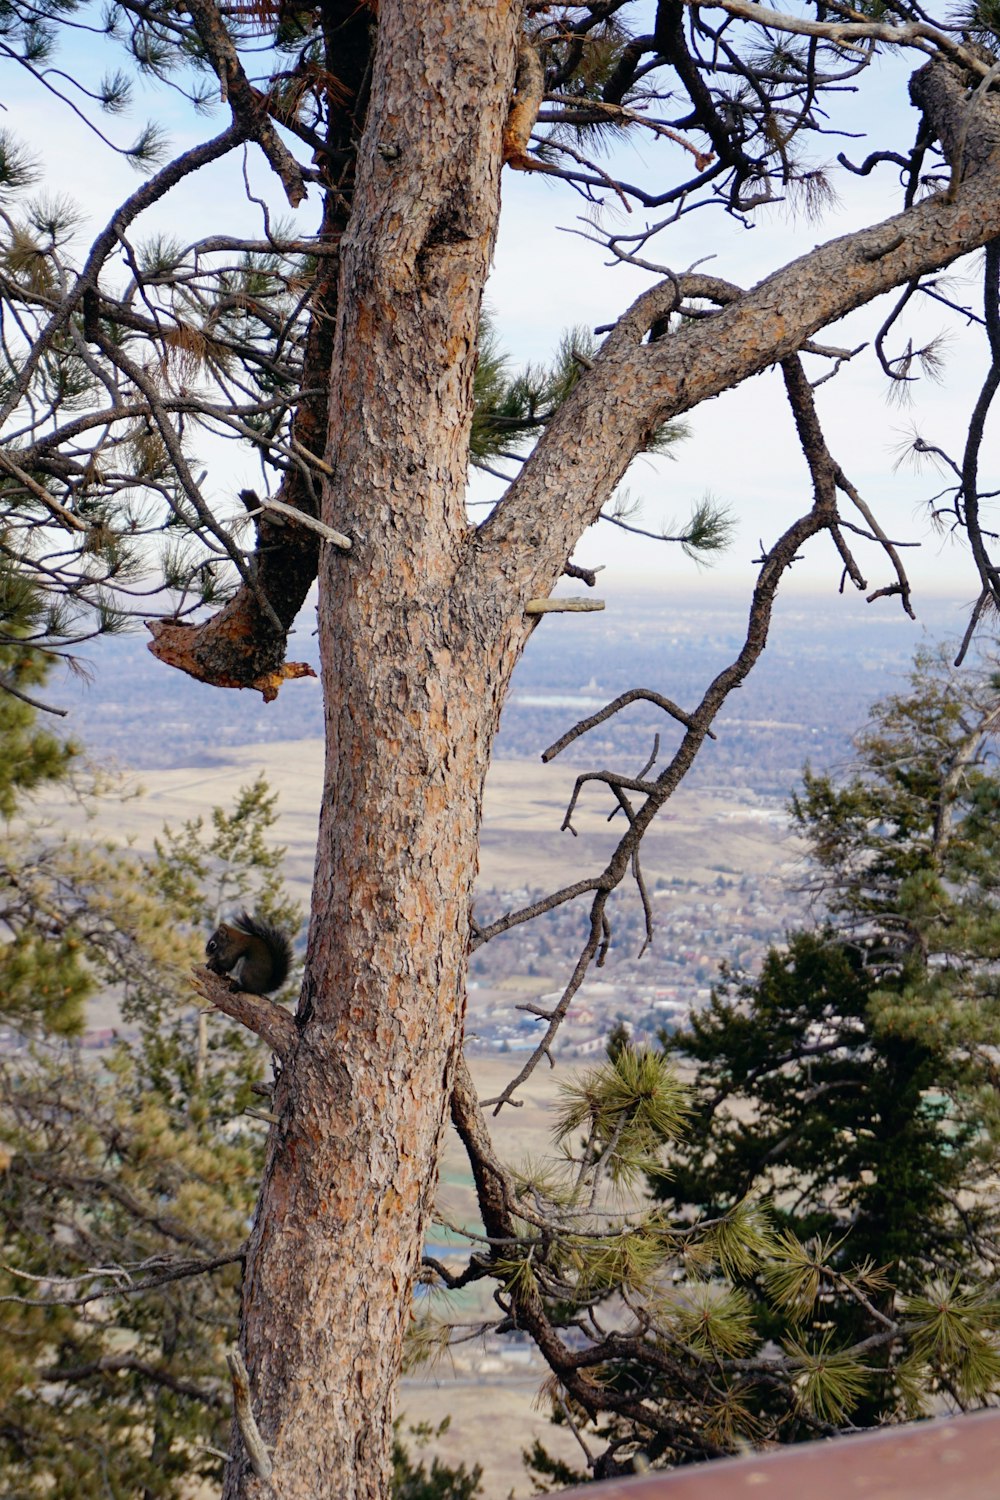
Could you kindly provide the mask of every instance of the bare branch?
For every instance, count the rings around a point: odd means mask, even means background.
[[[712,0],[711,8],[721,9],[733,17],[757,23],[765,29],[825,39],[841,47],[867,50],[866,44],[878,41],[901,47],[911,47],[924,52],[944,54],[979,76],[986,76],[990,66],[971,48],[964,45],[947,31],[920,21],[814,21],[777,11],[748,0]]]
[[[547,764],[578,738],[636,701],[650,702],[659,707],[670,716],[689,729],[693,727],[693,716],[683,710],[671,700],[651,689],[637,688],[626,691],[602,709],[575,725],[544,751],[540,759]],[[708,737],[714,739],[714,733],[709,731]]]
[[[268,1450],[262,1438],[254,1416],[251,1401],[249,1375],[240,1351],[234,1347],[226,1356],[232,1379],[234,1417],[245,1447],[249,1464],[256,1477],[266,1481],[272,1476],[273,1464]]]

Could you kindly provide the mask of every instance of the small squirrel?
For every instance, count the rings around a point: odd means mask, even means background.
[[[264,994],[278,989],[287,977],[292,963],[292,947],[287,934],[278,927],[245,911],[229,922],[221,922],[206,944],[207,967],[215,974],[229,974],[239,990],[255,994]]]

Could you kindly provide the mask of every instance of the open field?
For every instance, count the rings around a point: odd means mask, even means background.
[[[215,765],[146,772],[128,782],[143,795],[104,804],[93,821],[57,790],[38,800],[65,831],[132,841],[140,850],[149,850],[165,822],[175,825],[231,803],[239,787],[252,782],[262,771],[280,798],[275,838],[287,847],[286,879],[295,896],[307,904],[312,875],[323,762],[322,741],[311,739],[227,749]],[[482,834],[481,881],[486,887],[555,886],[599,860],[621,836],[621,820],[606,824],[612,802],[603,786],[586,789],[573,820],[579,836],[559,830],[576,774],[573,768],[525,760],[495,762],[488,781]],[[646,837],[644,863],[649,878],[679,876],[701,882],[720,870],[764,875],[789,856],[774,838],[781,811],[773,802],[762,807],[747,789],[686,791],[682,786]]]
[[[485,1500],[521,1500],[536,1493],[536,1486],[522,1464],[522,1452],[530,1447],[536,1436],[551,1454],[574,1467],[584,1469],[583,1456],[577,1442],[565,1426],[554,1426],[549,1418],[547,1403],[537,1399],[542,1376],[538,1373],[520,1375],[489,1372],[492,1362],[484,1360],[482,1374],[450,1376],[446,1369],[423,1379],[404,1377],[397,1406],[406,1427],[426,1422],[435,1427],[446,1417],[451,1418],[448,1431],[433,1439],[423,1455],[429,1469],[432,1454],[449,1464],[465,1463],[467,1469],[478,1463],[483,1467],[482,1494]],[[415,1458],[418,1454],[414,1442],[407,1437],[407,1444]]]

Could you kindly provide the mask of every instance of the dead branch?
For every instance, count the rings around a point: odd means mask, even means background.
[[[268,1450],[262,1438],[252,1410],[249,1375],[240,1351],[234,1347],[226,1356],[232,1380],[234,1417],[245,1447],[249,1464],[254,1474],[261,1480],[269,1480],[273,1471],[273,1464]]]
[[[692,728],[693,716],[683,710],[671,700],[651,689],[637,688],[626,691],[602,709],[576,724],[543,752],[541,758],[547,764],[578,738],[593,728],[607,720],[633,702],[644,701],[654,704],[687,728]],[[710,731],[707,738],[715,739],[715,735]]]
[[[610,940],[606,908],[610,896],[633,866],[635,855],[643,836],[661,807],[667,802],[688,771],[729,694],[743,682],[766,646],[773,604],[781,578],[794,563],[801,545],[836,522],[827,493],[817,496],[811,511],[794,522],[764,557],[754,591],[745,641],[736,658],[709,685],[697,709],[688,717],[686,732],[673,758],[653,784],[640,807],[630,814],[630,824],[603,871],[590,883],[595,892],[590,915],[589,933],[570,977],[556,1005],[550,1011],[547,1029],[514,1079],[490,1102],[497,1114],[546,1056],[551,1062],[551,1048],[560,1026],[593,961],[601,962]],[[526,918],[523,911],[505,917],[505,930]],[[495,933],[490,927],[481,931],[480,943]],[[587,884],[580,882],[574,894],[582,894]],[[547,909],[544,902],[533,903],[534,910]]]
[[[524,613],[532,617],[548,613],[568,613],[602,611],[605,607],[605,601],[583,597],[539,598],[528,599],[524,607]]]

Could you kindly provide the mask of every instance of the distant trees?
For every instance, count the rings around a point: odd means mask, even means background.
[[[934,1304],[940,1321],[938,1344],[918,1340],[918,1358],[877,1357],[883,1373],[869,1386],[863,1411],[875,1421],[907,1408],[917,1389],[961,1404],[1000,1387],[1000,1308],[994,1292],[1000,1257],[1000,1221],[995,1186],[1000,1154],[996,1061],[1000,1044],[1000,769],[992,733],[1000,679],[994,669],[959,678],[938,654],[919,657],[907,692],[880,701],[858,743],[858,770],[843,782],[808,772],[792,806],[808,849],[808,878],[820,905],[820,926],[792,935],[786,948],[770,952],[757,979],[725,978],[709,1006],[665,1044],[695,1064],[692,1118],[657,1189],[663,1201],[716,1215],[750,1196],[769,1200],[778,1223],[815,1244],[833,1269],[861,1260],[883,1269],[884,1283],[874,1300],[881,1317],[906,1319]],[[842,1338],[858,1330],[859,1304],[832,1284],[825,1293],[826,1317]]]
[[[776,590],[803,548],[822,536],[852,587],[868,590],[862,556],[884,572],[871,592],[912,606],[902,554],[825,439],[813,385],[858,356],[830,326],[887,294],[873,348],[889,383],[908,386],[936,351],[902,323],[920,296],[983,333],[983,384],[936,516],[968,537],[980,607],[1000,597],[980,448],[999,369],[1000,173],[994,8],[976,2],[938,20],[909,0],[858,9],[823,0],[791,16],[744,0],[495,4],[485,0],[330,0],[300,7],[118,0],[109,11],[8,1],[4,56],[69,131],[87,129],[96,153],[149,171],[84,245],[64,196],[32,197],[35,162],[11,130],[0,140],[0,544],[5,558],[56,605],[31,638],[46,651],[154,608],[153,649],[160,661],[218,687],[257,689],[267,701],[305,668],[285,661],[287,635],[317,578],[327,757],[309,940],[298,1012],[236,1002],[225,984],[203,980],[205,996],[265,1041],[281,1062],[258,1209],[247,1251],[241,1338],[256,1412],[283,1500],[384,1496],[390,1472],[393,1398],[448,1105],[467,1146],[493,1240],[469,1270],[507,1285],[511,1319],[530,1326],[561,1387],[580,1386],[577,1354],[525,1280],[506,1280],[517,1184],[497,1162],[461,1053],[468,953],[548,907],[583,902],[581,947],[533,1057],[502,1092],[501,1107],[551,1047],[581,982],[611,943],[615,890],[633,878],[651,931],[640,844],[765,646]],[[661,710],[670,744],[595,776],[621,813],[621,838],[606,863],[519,910],[472,917],[483,787],[511,674],[561,575],[595,582],[572,558],[577,539],[604,515],[627,525],[614,497],[628,466],[697,405],[776,366],[803,452],[804,504],[784,533],[763,538],[745,639],[695,703],[682,706],[658,686],[623,695],[549,746],[547,757],[640,697]],[[495,246],[504,166],[578,193],[602,255],[647,273],[649,287],[624,310],[611,291],[594,302],[603,342],[567,350],[556,377],[474,396],[483,296]],[[748,289],[739,260],[704,268],[723,220],[747,225],[781,201],[821,217],[840,173],[880,173],[894,216],[821,244]],[[213,188],[189,233],[147,233],[147,211],[212,167],[259,207],[262,166],[303,227],[262,208],[253,233],[238,234]],[[913,59],[917,139],[904,97],[896,119],[851,92],[869,64],[886,55]],[[154,120],[125,133],[120,115],[159,84],[192,107],[182,145],[171,150]],[[470,521],[465,483],[489,401],[510,442],[490,445],[497,497]],[[981,313],[955,301],[936,273],[983,247]],[[258,488],[233,497],[230,460],[214,443],[242,443],[262,464]],[[264,1493],[234,1430],[227,1500]],[[708,507],[671,534],[682,548],[718,541],[719,514]],[[698,269],[669,240],[681,220],[704,226]],[[823,166],[837,132],[849,132],[852,155]],[[619,140],[644,146],[632,156],[601,153]],[[51,62],[60,39],[76,52],[66,67]],[[944,451],[920,436],[913,452]]]
[[[482,1467],[476,1463],[470,1470],[463,1464],[450,1466],[433,1457],[429,1466],[419,1455],[415,1460],[399,1429],[401,1424],[398,1418],[395,1424],[392,1458],[393,1464],[391,1492],[394,1500],[475,1500],[481,1492]],[[436,1428],[427,1426],[408,1427],[406,1435],[418,1450],[437,1437],[448,1427],[450,1419],[446,1417]]]

